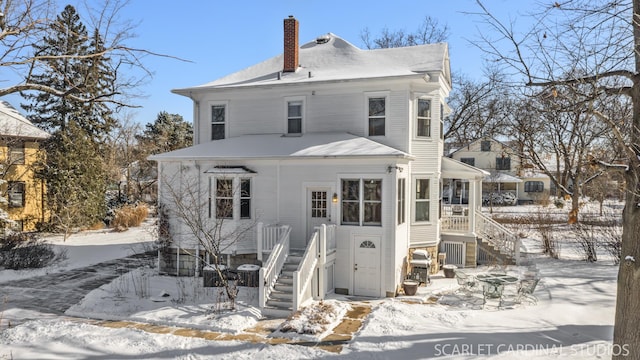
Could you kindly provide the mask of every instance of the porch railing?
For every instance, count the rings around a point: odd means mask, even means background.
[[[257,258],[262,261],[263,256],[264,252],[271,252],[279,241],[283,233],[292,231],[289,225],[284,225],[268,224],[258,223],[257,226]]]
[[[468,205],[459,204],[455,204],[451,205],[443,205],[442,211],[441,230],[445,231],[458,232],[462,232],[467,233],[471,232],[469,218],[469,210]]]
[[[322,231],[316,230],[312,235],[307,245],[305,252],[297,270],[293,274],[293,302],[292,307],[294,311],[300,308],[301,305],[312,297],[310,286],[316,267],[321,259],[319,259],[321,252],[320,247],[322,247],[321,240]]]
[[[490,244],[504,254],[511,256],[517,264],[519,263],[520,247],[520,240],[518,237],[505,227],[481,212],[476,212],[476,223],[475,232],[482,240]]]
[[[258,224],[258,257],[260,257],[264,248],[260,248],[262,243],[263,247],[266,244],[271,252],[268,258],[259,271],[259,307],[263,308],[282,269],[290,250],[290,237],[291,227],[286,225],[266,225]],[[272,239],[277,236],[277,241]]]

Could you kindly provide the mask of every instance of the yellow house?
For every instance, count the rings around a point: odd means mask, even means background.
[[[44,205],[45,183],[34,176],[33,164],[45,153],[40,148],[40,143],[49,137],[49,134],[35,126],[6,101],[0,101],[0,197],[7,201],[0,203],[0,208],[8,214],[9,219],[13,221],[7,225],[18,231],[30,231],[35,229],[37,223],[47,221],[48,214]]]

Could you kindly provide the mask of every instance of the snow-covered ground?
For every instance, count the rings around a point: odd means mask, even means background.
[[[306,346],[288,344],[270,345],[259,341],[213,340],[156,330],[152,331],[116,326],[77,318],[128,320],[157,325],[206,330],[241,336],[260,323],[256,289],[241,287],[236,312],[226,311],[215,289],[203,289],[193,283],[194,279],[158,276],[149,268],[129,273],[90,293],[78,304],[74,304],[67,312],[68,317],[32,314],[16,308],[5,311],[0,320],[0,359],[303,359],[336,357],[354,359],[415,359],[434,358],[457,359],[485,358],[506,359],[520,358],[600,359],[625,350],[610,346],[613,330],[617,268],[603,253],[595,264],[582,262],[565,227],[558,226],[556,238],[561,245],[560,259],[551,259],[540,254],[535,230],[527,230],[524,244],[529,253],[529,261],[539,272],[541,280],[535,292],[538,302],[508,303],[501,307],[491,302],[484,306],[478,294],[469,296],[455,291],[458,287],[454,279],[443,278],[442,273],[432,275],[432,284],[420,287],[416,295],[368,301],[373,310],[339,355],[308,345],[322,337],[317,335],[276,332],[272,336],[308,341]],[[55,238],[51,241],[60,249],[66,248],[68,259],[55,267],[33,271],[0,271],[0,282],[68,269],[125,256],[149,248],[153,233],[144,227],[121,233],[95,231],[74,235],[65,242]],[[334,309],[325,315],[328,329],[337,324],[350,303],[348,298],[336,296],[324,302]],[[518,212],[526,216],[538,210],[534,207],[508,207],[494,210]],[[286,323],[291,327],[309,328],[310,320],[303,318]],[[509,272],[517,276],[532,269],[523,267],[509,267]],[[18,326],[9,326],[6,319],[15,319]],[[488,270],[481,267],[468,272],[480,272]],[[17,321],[22,316],[37,320]]]

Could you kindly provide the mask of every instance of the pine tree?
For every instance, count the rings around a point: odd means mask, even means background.
[[[54,88],[62,95],[55,95],[47,92],[35,93],[24,93],[23,97],[30,102],[22,107],[28,111],[30,120],[39,127],[52,133],[52,138],[44,144],[48,157],[38,173],[47,183],[47,201],[52,213],[52,224],[68,233],[75,228],[92,225],[103,218],[105,214],[106,171],[102,159],[106,152],[105,143],[107,135],[117,124],[112,111],[106,103],[99,101],[75,101],[72,95],[87,99],[98,99],[112,93],[117,74],[111,70],[111,59],[105,55],[104,44],[98,30],[90,36],[73,6],[67,5],[50,26],[50,30],[40,43],[34,45],[34,51],[39,57],[39,64],[33,68],[42,72],[30,74],[31,81]]]

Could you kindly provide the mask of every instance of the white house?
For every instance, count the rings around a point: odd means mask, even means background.
[[[492,200],[494,205],[514,205],[518,203],[528,203],[537,202],[549,197],[551,182],[549,177],[540,171],[535,170],[528,162],[523,160],[516,150],[507,144],[491,138],[481,138],[453,152],[450,156],[454,159],[484,170],[490,173],[484,178],[483,189],[483,200],[486,205]],[[450,201],[454,203],[465,200],[460,191],[462,184],[456,183],[447,188],[451,194]]]
[[[429,251],[436,271],[444,228],[452,237],[448,239],[456,254],[448,254],[447,261],[456,259],[460,266],[476,264],[475,215],[481,204],[480,187],[486,172],[442,156],[443,150],[442,125],[451,84],[448,47],[443,43],[388,49],[362,50],[330,32],[298,47],[298,20],[291,17],[284,20],[284,54],[203,85],[174,90],[178,94],[192,98],[194,106],[194,146],[150,157],[159,163],[159,201],[172,209],[172,190],[190,180],[197,185],[204,220],[211,221],[224,217],[236,229],[245,226],[253,227],[238,241],[226,248],[230,263],[253,262],[261,266],[259,283],[262,304],[276,307],[285,301],[273,301],[277,294],[291,300],[285,307],[292,310],[311,297],[321,298],[328,292],[377,297],[396,296],[408,271],[411,254],[417,248]],[[452,212],[441,209],[440,197],[443,178],[465,179],[471,186],[474,198],[455,222],[443,218]],[[199,252],[182,223],[173,217],[171,225],[177,261],[169,261],[174,273],[189,272],[183,266],[195,266],[182,249]],[[293,274],[285,274],[288,259],[296,259]],[[467,254],[474,261],[466,263]],[[290,255],[297,249],[299,257]],[[238,191],[226,191],[227,186]]]

